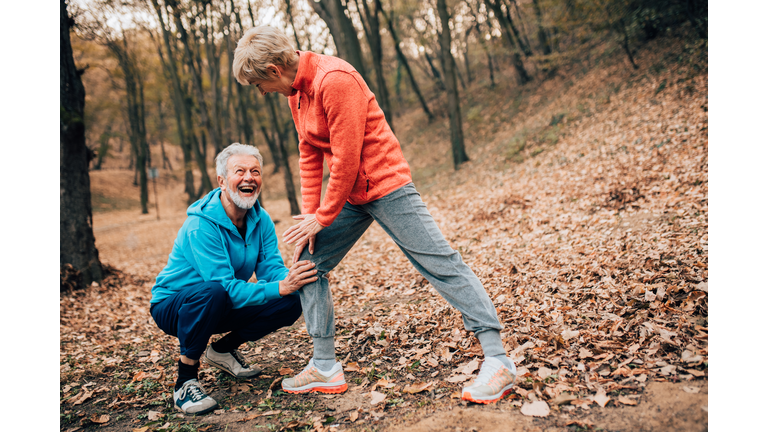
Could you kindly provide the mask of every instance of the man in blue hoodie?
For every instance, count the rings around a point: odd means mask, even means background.
[[[150,303],[150,312],[159,328],[168,334],[178,337],[180,345],[179,375],[174,390],[174,405],[185,414],[204,414],[215,409],[218,403],[205,392],[196,378],[200,359],[204,354],[207,362],[236,377],[247,378],[259,374],[261,369],[247,364],[237,349],[243,342],[257,340],[279,328],[293,324],[301,314],[301,304],[296,290],[317,279],[314,264],[308,261],[297,262],[288,270],[279,252],[274,222],[257,201],[262,185],[261,170],[263,159],[256,147],[235,143],[223,150],[216,158],[217,179],[219,187],[188,207],[186,220],[179,231],[165,267],[156,278]],[[230,332],[209,346],[208,341],[212,334]],[[258,282],[247,282],[255,272]]]

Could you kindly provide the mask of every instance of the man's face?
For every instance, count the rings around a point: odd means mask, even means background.
[[[262,186],[261,168],[259,162],[254,156],[248,155],[234,155],[229,158],[227,165],[227,177],[217,176],[218,183],[221,188],[231,199],[236,206],[242,209],[250,209],[256,202]]]

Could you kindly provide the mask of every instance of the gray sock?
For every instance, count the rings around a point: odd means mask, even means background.
[[[326,372],[332,369],[336,362],[335,356],[334,337],[318,337],[313,339],[314,350],[313,361],[316,367],[322,371]]]
[[[510,369],[513,367],[511,361],[507,358],[500,335],[499,331],[494,329],[490,329],[475,334],[481,345],[486,358],[491,357],[495,358],[503,363],[506,367]]]

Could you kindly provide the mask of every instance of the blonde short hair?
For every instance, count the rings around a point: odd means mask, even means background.
[[[266,72],[266,67],[270,64],[289,67],[293,65],[300,59],[286,35],[269,25],[261,25],[248,30],[239,41],[234,52],[233,75],[240,84],[249,86],[252,79],[268,80],[269,78]]]

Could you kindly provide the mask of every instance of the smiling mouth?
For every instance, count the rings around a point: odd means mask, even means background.
[[[243,185],[238,188],[239,191],[245,194],[250,194],[255,192],[256,190],[256,186],[248,185]]]

